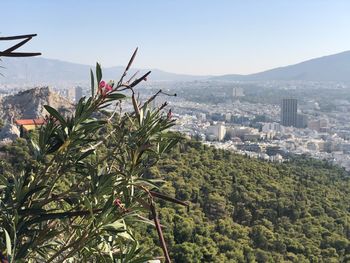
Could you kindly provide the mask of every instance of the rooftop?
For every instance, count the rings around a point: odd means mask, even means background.
[[[15,120],[15,123],[20,126],[33,125],[39,126],[44,124],[45,120],[42,118],[38,118],[40,119],[19,119]]]

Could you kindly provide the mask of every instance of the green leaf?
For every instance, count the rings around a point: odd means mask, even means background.
[[[125,72],[127,72],[131,66],[136,56],[138,49],[139,48],[136,48],[131,58],[128,63],[127,68],[126,66]]]
[[[142,81],[146,79],[151,72],[152,71],[148,71],[148,72],[138,79],[134,80],[130,85],[131,88],[135,86],[141,82]]]
[[[125,231],[126,232],[122,232],[118,234],[118,237],[121,237],[127,240],[133,241],[135,240],[131,234]]]
[[[109,99],[117,100],[122,99],[124,99],[126,96],[124,94],[118,93],[111,93],[106,97]]]
[[[67,124],[62,115],[59,114],[57,110],[48,105],[44,105],[44,108],[48,111],[50,115],[57,119],[61,124],[61,125],[65,127],[66,125],[67,127]]]
[[[89,134],[94,132],[99,129],[103,127],[103,125],[107,122],[104,120],[99,120],[97,121],[91,121],[83,123],[77,127],[79,128],[75,129],[78,131],[82,131],[85,136],[87,136]]]
[[[1,184],[5,186],[6,186],[8,182],[7,178],[2,174],[0,174],[0,186]]]
[[[148,256],[144,256],[139,258],[138,258],[134,260],[131,260],[130,263],[139,263],[148,262],[148,260],[152,260],[153,257]]]
[[[90,69],[90,76],[91,82],[91,86],[92,98],[95,94],[95,88],[94,77],[92,69]]]
[[[153,191],[149,191],[152,196],[155,197],[165,200],[170,202],[179,204],[185,206],[190,206],[187,203],[177,199],[161,193]]]
[[[122,235],[122,233],[126,231],[126,227],[125,223],[121,220],[118,220],[114,222],[103,226],[102,229],[108,231],[108,232],[112,232],[116,234],[118,234],[118,236]],[[124,238],[129,239],[131,238],[130,235],[127,234],[126,236],[123,236]]]
[[[102,79],[102,72],[101,67],[99,63],[96,63],[96,72],[97,84],[98,86],[100,82]]]
[[[90,201],[88,198],[84,198],[84,204],[88,209],[90,213],[91,217],[94,217],[94,215],[91,202]]]
[[[98,109],[100,110],[109,106],[113,104],[112,103],[108,103],[106,104],[102,104]],[[106,100],[105,103],[109,101],[112,101],[110,100]]]
[[[78,162],[85,158],[91,154],[93,154],[95,150],[93,149],[91,149],[85,152],[78,158],[76,162]]]
[[[11,257],[12,255],[11,241],[10,236],[6,229],[3,229],[5,234],[6,246],[7,253],[8,257]]]
[[[79,101],[77,105],[76,104],[75,118],[79,118],[81,115],[83,111],[85,105],[84,101],[85,103],[85,97],[82,97]]]

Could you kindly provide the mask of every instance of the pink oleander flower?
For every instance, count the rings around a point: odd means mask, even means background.
[[[100,81],[99,86],[100,89],[104,88],[106,85],[105,81],[101,80],[103,81]]]
[[[105,91],[108,92],[112,91],[112,89],[113,89],[111,85],[107,84],[105,86]]]
[[[124,213],[129,212],[130,210],[125,208],[125,206],[124,206],[119,198],[116,198],[113,203],[114,205],[115,206]]]
[[[114,203],[115,206],[120,207],[122,206],[121,200],[117,198],[116,198],[113,203]]]
[[[167,114],[167,119],[170,120],[172,119],[172,112],[170,108],[169,111]]]
[[[107,96],[105,95],[113,90],[113,82],[106,83],[106,82],[102,80],[102,82],[101,80],[98,87],[99,93],[103,96]],[[112,85],[109,84],[112,83]]]

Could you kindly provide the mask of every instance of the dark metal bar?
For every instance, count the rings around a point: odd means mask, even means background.
[[[34,37],[38,35],[36,34],[28,34],[26,35],[21,35],[5,37],[0,37],[0,41],[7,41],[23,39],[25,39],[18,43],[3,51],[0,51],[0,57],[27,57],[38,56],[42,54],[38,52],[12,52],[14,51],[22,46],[32,39],[32,37]]]
[[[41,53],[37,53],[21,52],[14,52],[8,53],[0,52],[0,57],[24,57],[37,56],[41,55]]]
[[[15,40],[27,38],[31,38],[37,36],[37,34],[30,34],[26,35],[22,35],[14,36],[4,37],[0,37],[0,41],[4,40],[5,41],[11,40]]]

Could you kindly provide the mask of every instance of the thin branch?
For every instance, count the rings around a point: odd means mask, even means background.
[[[37,36],[37,34],[29,34],[25,35],[20,35],[14,36],[4,37],[0,37],[0,41],[16,40],[21,39],[27,38],[31,38]]]
[[[22,46],[26,43],[32,39],[33,38],[27,38],[17,44],[3,51],[3,53],[10,53],[15,50]]]
[[[127,72],[131,66],[136,56],[138,49],[139,48],[136,48],[128,63],[127,67],[125,69],[123,74],[118,82],[117,86],[120,86],[122,83],[124,78],[127,74]]]
[[[152,71],[149,71],[146,73],[141,77],[135,80],[129,85],[130,87],[131,88],[135,86],[141,82],[142,81],[146,79],[147,77],[151,72]]]
[[[153,201],[152,199],[150,202],[150,208],[154,221],[158,235],[161,246],[167,263],[171,263],[171,261],[165,241],[160,223],[158,217]]]
[[[0,52],[0,57],[28,57],[37,56],[41,55],[41,53],[37,53],[21,52],[16,52],[8,53]]]
[[[0,41],[8,41],[15,40],[24,39],[24,40],[3,51],[0,51],[0,57],[29,57],[41,55],[41,53],[37,52],[12,52],[14,51],[22,46],[32,39],[32,38],[36,36],[36,34],[29,34],[27,35],[23,35],[4,37],[0,37]]]
[[[117,112],[119,108],[118,106],[119,106],[117,102],[114,110],[112,114],[107,120],[107,122],[111,122],[111,121]]]
[[[155,197],[168,201],[179,204],[185,206],[187,206],[188,208],[189,204],[187,203],[182,201],[175,198],[170,197],[161,193],[152,191],[149,191],[150,194],[154,197]]]
[[[128,84],[132,81],[130,80],[133,80],[139,72],[139,70],[137,70],[129,79],[126,83]]]

